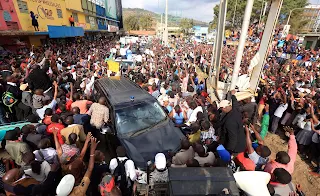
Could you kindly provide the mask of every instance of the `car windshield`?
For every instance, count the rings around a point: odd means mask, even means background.
[[[141,102],[141,103],[124,108],[119,109],[115,111],[116,115],[117,132],[121,135],[130,133],[133,134],[139,131],[153,126],[164,120],[166,117],[166,115],[159,104],[155,101],[150,101],[146,102]]]

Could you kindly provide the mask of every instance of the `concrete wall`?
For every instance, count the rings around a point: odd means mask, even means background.
[[[0,4],[2,8],[0,11],[0,30],[20,30],[21,28],[21,26],[17,13],[20,10],[15,8],[12,0],[0,0]]]
[[[34,31],[34,29],[32,25],[32,20],[30,16],[30,11],[31,11],[35,12],[33,13],[38,16],[39,30],[42,31],[48,31],[47,25],[52,25],[61,26],[65,25],[69,26],[69,22],[67,13],[66,12],[65,0],[44,0],[46,1],[38,0],[26,0],[27,5],[28,9],[28,13],[20,12],[17,0],[14,0],[14,6],[17,11],[18,15],[22,28],[22,30],[27,31]],[[59,18],[57,13],[57,9],[60,9],[62,12],[62,18]]]
[[[310,46],[311,49],[314,49],[317,45],[317,44],[319,37],[317,36],[306,36],[304,37],[303,46],[307,47],[305,46],[309,45],[308,42],[312,42],[312,44]]]

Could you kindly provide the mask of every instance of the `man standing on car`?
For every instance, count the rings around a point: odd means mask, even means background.
[[[120,189],[123,196],[131,196],[133,192],[133,184],[137,177],[136,173],[135,168],[134,162],[126,157],[126,151],[124,147],[122,146],[118,146],[116,150],[117,157],[112,159],[109,164],[109,168],[111,172],[115,177],[115,182],[116,184]]]
[[[231,91],[231,95],[232,103],[230,101],[226,100],[222,100],[220,103],[220,107],[225,115],[222,120],[222,129],[221,138],[220,136],[221,141],[227,150],[231,153],[237,153],[244,152],[244,151],[246,147],[246,140],[242,119],[242,115],[240,111],[240,105],[237,100],[235,96],[235,90]]]

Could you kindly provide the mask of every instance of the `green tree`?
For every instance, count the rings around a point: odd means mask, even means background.
[[[235,9],[235,1],[231,0],[229,0],[228,3],[226,19],[226,27],[230,26],[241,27],[247,1],[245,0],[238,0],[238,2],[236,8],[236,12]],[[281,14],[280,12],[279,22],[280,22],[284,23],[286,20],[289,14],[290,10],[294,9],[295,8],[302,8],[308,5],[308,0],[284,0],[282,5]],[[290,20],[290,24],[293,26],[292,30],[298,29],[302,27],[305,23],[302,19],[301,15],[303,11],[301,10],[295,10]],[[263,0],[257,1],[259,0],[255,0],[251,16],[251,22],[258,22],[259,20],[261,11],[263,11],[262,6],[263,8],[262,1]],[[219,15],[219,5],[216,5],[213,9],[214,16],[214,20],[212,22],[212,27],[216,27],[217,25],[217,19]],[[234,23],[233,22],[234,10],[235,12]],[[268,6],[270,6],[270,1],[268,1]]]
[[[191,19],[183,18],[180,20],[179,27],[181,32],[187,35],[188,34],[189,34],[190,29],[193,27],[194,23],[195,22]]]
[[[140,28],[143,30],[149,30],[153,25],[153,20],[152,16],[148,15],[142,15],[139,20]]]
[[[140,26],[139,25],[139,18],[136,16],[131,16],[127,17],[124,21],[124,28],[126,31],[135,30],[139,30]]]

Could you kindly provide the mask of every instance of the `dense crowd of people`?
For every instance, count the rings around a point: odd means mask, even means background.
[[[257,96],[241,101],[237,101],[235,90],[230,91],[230,100],[214,101],[207,91],[208,82],[205,76],[210,68],[212,47],[204,44],[196,44],[181,38],[172,39],[169,47],[160,44],[158,39],[149,40],[142,38],[135,44],[122,45],[114,39],[110,40],[102,38],[93,41],[83,38],[61,43],[51,40],[46,45],[31,50],[5,56],[1,62],[1,81],[0,90],[2,97],[0,108],[0,124],[23,121],[5,133],[2,140],[1,159],[0,165],[3,189],[7,195],[130,195],[137,192],[137,182],[148,182],[151,187],[155,184],[168,182],[168,167],[230,167],[233,172],[253,171],[247,175],[255,175],[254,171],[264,171],[270,176],[265,186],[271,195],[303,195],[301,187],[292,183],[292,175],[298,150],[307,161],[316,163],[315,172],[320,174],[320,157],[319,94],[318,89],[320,85],[318,66],[319,52],[305,49],[295,40],[285,40],[276,34],[270,54],[265,64]],[[116,146],[116,156],[107,159],[105,153],[99,149],[99,134],[104,124],[110,122],[109,109],[106,104],[107,97],[93,98],[94,82],[100,78],[121,75],[121,72],[159,101],[168,115],[185,136],[181,143],[181,149],[177,152],[157,153],[150,167],[150,180],[141,180],[141,171],[137,171],[134,162],[127,156],[125,147]],[[250,62],[259,47],[261,33],[258,26],[251,26],[249,33],[249,37],[242,61],[240,74],[247,74]],[[226,44],[223,49],[220,77],[221,81],[230,82],[237,47]],[[276,160],[270,160],[271,151],[264,140],[268,132],[288,135],[288,151],[276,152]],[[134,61],[135,65],[114,72],[109,69],[108,61],[119,57]],[[236,40],[239,33],[233,32],[232,39]]]

